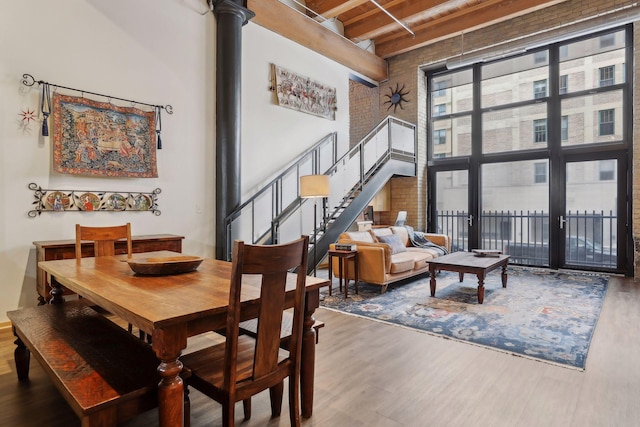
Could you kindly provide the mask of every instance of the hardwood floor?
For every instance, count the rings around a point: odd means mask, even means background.
[[[304,426],[332,427],[341,426],[475,426],[581,426],[638,426],[640,414],[640,281],[612,276],[588,357],[585,372],[555,366],[429,335],[404,328],[319,309],[316,316],[327,324],[321,331],[316,360],[316,385],[314,415],[302,422]],[[13,337],[9,329],[2,329],[0,335],[0,425],[16,427],[64,427],[80,425],[78,420],[35,360],[32,360],[30,382],[25,384],[17,382],[13,360]],[[192,426],[221,425],[221,410],[218,404],[192,391]],[[253,399],[253,418],[241,426],[288,426],[286,397],[281,418],[270,420],[268,392]],[[157,425],[156,411],[151,411],[124,425],[131,427]],[[236,413],[239,426],[242,418],[242,410],[239,404]]]

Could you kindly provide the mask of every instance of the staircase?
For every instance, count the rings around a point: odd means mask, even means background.
[[[231,256],[232,241],[238,239],[255,244],[271,244],[290,241],[304,234],[310,235],[310,241],[315,243],[315,251],[311,245],[309,256],[309,272],[323,259],[331,243],[335,242],[340,234],[349,228],[374,197],[394,175],[415,176],[417,169],[416,157],[417,143],[415,125],[389,116],[382,121],[357,144],[341,157],[337,158],[337,133],[329,134],[315,144],[306,152],[294,161],[279,175],[225,218],[226,238],[224,252],[228,261]],[[318,207],[313,200],[299,198],[299,177],[312,174],[325,174],[330,176],[330,196]],[[314,225],[314,210],[318,208],[317,221]]]

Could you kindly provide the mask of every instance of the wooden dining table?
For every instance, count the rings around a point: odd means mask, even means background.
[[[152,343],[153,349],[160,362],[157,370],[161,378],[158,385],[159,425],[165,427],[183,426],[183,382],[179,375],[183,367],[179,357],[187,345],[187,338],[208,332],[225,329],[229,298],[229,285],[231,274],[231,262],[205,258],[196,271],[180,274],[159,276],[141,275],[134,273],[129,266],[125,254],[94,258],[82,258],[80,264],[73,260],[40,261],[37,266],[52,277],[52,304],[64,303],[63,286],[134,325],[153,337]],[[301,389],[302,416],[308,417],[312,416],[316,336],[313,327],[315,310],[319,305],[319,289],[330,284],[328,280],[309,276],[306,281],[306,299],[302,346]],[[243,279],[241,300],[243,320],[257,317],[259,302],[259,276],[246,275]],[[292,307],[295,287],[295,275],[291,273],[287,285],[286,304]],[[176,252],[161,251],[148,253],[134,254],[132,258],[164,257],[177,256]]]

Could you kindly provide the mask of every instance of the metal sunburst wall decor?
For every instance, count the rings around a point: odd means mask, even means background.
[[[409,94],[411,90],[405,90],[405,85],[403,84],[401,88],[398,82],[395,89],[389,87],[390,94],[384,95],[389,99],[383,103],[385,104],[389,104],[387,111],[388,111],[393,107],[394,114],[398,106],[402,109],[404,109],[402,104],[410,100],[404,97]]]

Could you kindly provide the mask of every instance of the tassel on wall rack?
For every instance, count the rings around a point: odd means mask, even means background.
[[[40,109],[43,116],[42,135],[49,136],[48,122],[48,118],[51,112],[51,107],[50,90],[52,86],[55,92],[56,89],[64,89],[81,93],[83,95],[88,94],[107,98],[110,103],[112,99],[126,102],[130,102],[133,106],[138,105],[142,105],[154,108],[156,116],[157,149],[161,149],[162,145],[160,136],[161,130],[161,113],[163,109],[169,114],[173,114],[173,107],[169,104],[162,106],[132,100],[98,93],[69,87],[51,83],[41,80],[36,80],[31,74],[24,73],[22,83],[26,86],[31,87],[37,83],[41,88],[41,94]]]

